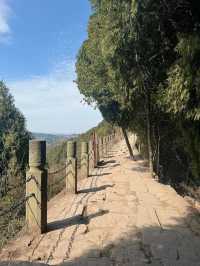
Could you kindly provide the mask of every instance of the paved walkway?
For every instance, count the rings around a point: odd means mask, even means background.
[[[140,266],[144,265],[189,266],[200,265],[200,220],[199,215],[186,200],[179,196],[171,187],[160,184],[150,178],[149,173],[144,161],[138,159],[136,154],[136,161],[129,160],[124,141],[115,146],[109,156],[101,166],[94,171],[94,175],[80,184],[81,193],[77,196],[65,195],[63,191],[49,203],[49,233],[42,236],[24,236],[14,241],[0,253],[0,261],[7,261],[4,265],[8,265],[8,261],[28,261],[38,266],[37,262],[50,265],[75,266],[91,266],[100,265],[112,266],[131,265]]]

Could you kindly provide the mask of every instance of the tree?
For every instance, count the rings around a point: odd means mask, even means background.
[[[198,147],[194,148],[194,143],[200,143],[198,136],[199,123],[193,120],[199,121],[199,94],[198,90],[199,84],[199,46],[200,20],[199,16],[200,6],[196,1],[182,0],[175,1],[155,0],[122,0],[118,1],[110,0],[91,0],[93,13],[90,19],[88,29],[88,37],[79,54],[77,63],[78,81],[79,89],[90,103],[94,101],[108,121],[123,121],[127,128],[132,129],[136,132],[143,147],[142,151],[144,156],[148,150],[149,165],[151,173],[155,171],[166,180],[174,182],[171,178],[173,170],[180,176],[177,180],[187,179],[193,175],[197,176],[197,167],[199,159]],[[193,129],[189,132],[185,132],[188,125]],[[195,136],[195,140],[191,141],[189,136]]]
[[[106,121],[119,126],[123,128],[124,135],[131,157],[133,157],[133,152],[127,136],[126,129],[130,120],[124,119],[128,112],[128,108],[124,109],[116,99],[115,101],[115,95],[110,88],[112,85],[112,81],[108,74],[108,69],[105,64],[104,58],[102,56],[101,48],[100,44],[101,34],[99,30],[99,16],[94,15],[90,18],[89,29],[89,36],[88,40],[84,42],[80,50],[78,55],[76,67],[77,71],[77,82],[80,92],[85,96],[85,100],[90,104],[95,103],[101,112]]]
[[[8,189],[11,184],[16,183],[16,177],[24,178],[24,176],[28,158],[28,142],[30,137],[30,133],[26,130],[25,125],[25,119],[21,112],[16,108],[14,104],[14,100],[5,84],[1,80],[0,85],[0,185],[0,194],[5,195]]]

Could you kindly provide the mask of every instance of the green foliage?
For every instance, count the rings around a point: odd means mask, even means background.
[[[183,135],[184,143],[184,150],[188,156],[187,155],[189,162],[187,171],[188,171],[193,175],[188,177],[190,177],[191,178],[187,180],[189,184],[194,185],[194,184],[199,185],[200,185],[200,177],[199,179],[200,173],[200,154],[199,150],[200,146],[200,125],[199,121],[194,121],[196,122],[190,121],[184,121],[181,125],[181,131]]]
[[[120,126],[128,128],[132,111],[127,89],[128,87],[124,81],[127,79],[121,79],[120,72],[112,68],[117,64],[117,61],[112,60],[118,58],[115,56],[115,51],[116,45],[115,36],[121,38],[119,28],[116,24],[112,25],[109,17],[106,12],[107,8],[113,9],[112,8],[111,2],[106,3],[106,1],[92,1],[94,13],[90,19],[88,27],[88,39],[83,44],[79,52],[76,65],[77,73],[77,83],[80,91],[85,97],[86,102],[90,104],[95,103],[101,112],[105,120],[114,125]],[[118,64],[122,64],[126,60],[120,59],[122,61]],[[118,15],[113,12],[113,16]],[[124,74],[127,72],[124,68]]]
[[[178,115],[181,115],[185,117],[185,119],[200,120],[200,94],[199,90],[200,82],[200,66],[199,62],[200,56],[200,37],[196,35],[190,35],[188,36],[180,37],[177,45],[176,50],[179,55],[178,59],[172,66],[168,73],[168,84],[166,89],[164,92],[164,96],[163,101],[166,106],[168,111]]]
[[[142,143],[144,156],[153,162],[154,169],[164,182],[169,182],[173,183],[187,181],[192,178],[198,179],[200,174],[199,166],[199,127],[200,111],[199,106],[200,102],[199,87],[200,74],[199,70],[200,48],[200,21],[199,17],[200,5],[197,1],[182,0],[174,1],[132,0],[122,0],[118,1],[110,0],[91,0],[93,13],[88,23],[88,37],[80,50],[77,60],[77,81],[79,89],[89,104],[95,103],[100,110],[103,116],[109,123],[119,125],[132,130],[138,134],[138,141]],[[190,130],[185,130],[185,125],[190,125]]]
[[[0,194],[5,195],[10,185],[16,184],[17,177],[24,178],[24,176],[28,158],[28,143],[30,136],[29,132],[25,129],[25,121],[24,117],[16,107],[15,107],[13,98],[10,93],[8,89],[3,82],[0,82],[0,185]]]
[[[24,183],[25,177],[25,173],[28,162],[28,143],[31,136],[29,132],[26,130],[25,123],[25,119],[21,112],[15,107],[13,98],[5,84],[1,80],[0,85],[0,199],[1,197],[0,206],[0,211],[8,208],[25,197],[25,187]],[[1,237],[0,242],[0,248],[10,239],[16,236],[17,232],[24,226],[25,206],[23,205],[20,209],[10,213],[0,218],[0,233]]]

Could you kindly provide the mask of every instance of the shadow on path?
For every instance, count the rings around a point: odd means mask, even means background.
[[[101,169],[101,166],[105,166],[109,164],[112,164],[116,163],[116,160],[110,160],[106,161],[101,161],[98,165]]]
[[[113,168],[121,165],[119,164],[121,163],[115,163],[117,164],[114,164],[110,167]]]
[[[98,192],[106,189],[107,188],[111,188],[115,186],[113,185],[104,185],[102,186],[91,188],[81,190],[80,189],[78,193],[87,193]]]
[[[115,157],[116,156],[109,155],[107,156],[105,156],[104,159],[110,159]]]
[[[62,229],[75,225],[84,224],[88,224],[90,220],[97,217],[102,216],[110,212],[107,210],[101,210],[97,212],[88,216],[79,215],[58,221],[52,222],[48,224],[48,232]]]
[[[45,266],[43,265],[47,266],[47,264],[32,262],[28,262],[22,261],[24,262],[20,261],[16,262],[10,261],[6,261],[4,262],[0,262],[0,266]]]
[[[135,162],[136,161],[138,161],[143,160],[142,156],[139,154],[138,154],[134,155]]]
[[[160,226],[144,226],[140,228],[134,227],[131,229],[127,229],[126,234],[121,235],[119,234],[116,240],[100,248],[92,249],[80,257],[68,262],[64,262],[61,266],[94,266],[92,265],[101,266],[101,265],[108,266],[114,265],[123,266],[123,265],[130,266],[143,266],[147,265],[158,266],[200,266],[200,256],[199,252],[200,242],[200,237],[188,227],[185,220],[193,222],[195,218],[192,209],[190,214],[186,217],[178,218],[172,218],[174,221],[174,225],[169,226],[165,229]]]
[[[110,233],[113,237],[113,241],[107,241],[110,239],[105,239],[105,245],[99,246],[95,245],[89,250],[78,257],[69,259],[60,265],[65,266],[109,266],[113,265],[124,266],[143,266],[147,265],[158,266],[200,266],[200,252],[199,254],[200,240],[198,226],[199,219],[198,215],[193,208],[188,208],[188,214],[180,217],[170,216],[171,222],[169,225],[168,223],[157,225],[146,225],[141,223],[139,227],[137,226],[127,227],[125,231],[121,232],[118,228],[120,228],[121,220],[116,224],[116,226],[110,229]],[[109,211],[101,211],[85,217],[78,216],[49,224],[52,230],[56,230],[73,225],[82,224],[88,224],[90,219],[109,213]],[[41,266],[46,264],[39,264],[35,262],[23,262],[8,261],[4,262],[0,262],[0,266]],[[93,232],[89,230],[85,235],[86,241]],[[137,217],[137,210],[134,216]],[[67,250],[67,241],[66,243],[66,252]],[[195,223],[197,227],[193,227]]]
[[[137,166],[139,167],[135,167],[131,168],[132,171],[144,173],[149,173],[149,168],[145,167],[143,167]]]
[[[113,174],[111,173],[103,173],[101,174],[92,174],[88,176],[90,177],[94,177],[99,176],[97,177],[101,176],[105,176]]]

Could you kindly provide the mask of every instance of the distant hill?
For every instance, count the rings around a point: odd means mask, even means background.
[[[60,134],[54,134],[38,133],[32,133],[32,134],[34,138],[35,139],[46,140],[47,144],[55,144],[55,143],[64,141],[68,139],[70,139],[78,136],[75,134],[68,135]]]

